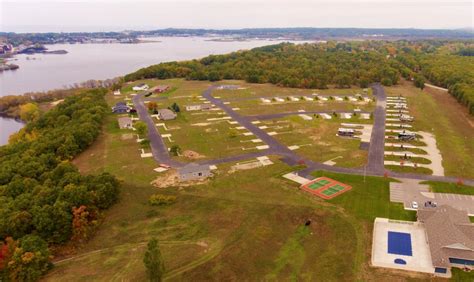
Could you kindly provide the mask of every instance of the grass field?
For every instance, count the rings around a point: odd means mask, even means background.
[[[115,116],[110,116],[97,142],[73,161],[82,172],[89,173],[108,171],[119,177],[123,184],[119,202],[104,214],[104,219],[92,239],[78,248],[76,253],[68,261],[60,258],[53,270],[45,277],[45,281],[146,281],[142,259],[146,242],[153,237],[158,237],[166,268],[165,280],[256,280],[353,281],[379,281],[383,279],[397,281],[416,280],[427,281],[437,280],[427,275],[373,268],[369,267],[373,222],[376,216],[402,220],[415,220],[415,212],[403,210],[402,204],[389,203],[389,179],[320,172],[315,172],[314,176],[326,176],[351,186],[351,190],[330,200],[322,200],[300,190],[297,185],[280,176],[294,169],[277,160],[274,165],[251,170],[228,173],[229,163],[219,167],[213,179],[201,185],[186,187],[155,188],[149,183],[159,175],[153,171],[157,164],[151,159],[141,159],[138,154],[139,144],[133,140],[122,140],[123,131],[118,130]],[[148,198],[157,192],[177,196],[177,201],[172,205],[155,207],[148,205]],[[337,128],[337,122],[322,122],[309,128],[317,133],[328,132],[327,136],[336,137],[332,129]],[[455,279],[470,279],[473,275],[455,271]],[[351,165],[357,165],[348,154],[344,160],[334,160],[341,166],[347,161]],[[356,146],[343,143],[351,140],[337,138],[335,147]],[[292,128],[302,130],[297,134],[306,133],[305,126],[296,121]],[[329,142],[333,140],[316,139],[312,142]],[[309,218],[312,222],[309,227],[303,225]],[[179,87],[170,97],[180,94]],[[323,149],[328,149],[329,145],[321,145]]]
[[[474,195],[474,187],[472,186],[468,186],[459,184],[451,183],[445,183],[433,182],[428,181],[423,183],[426,184],[430,185],[430,188],[432,192],[441,193],[450,193],[468,195]]]
[[[437,141],[437,146],[440,151],[443,158],[443,166],[445,170],[445,174],[451,176],[462,176],[472,178],[474,177],[474,141],[474,117],[468,114],[466,108],[458,103],[452,96],[445,92],[427,88],[423,91],[416,88],[410,83],[402,81],[399,86],[385,88],[387,95],[394,96],[402,95],[407,98],[410,114],[416,118],[413,123],[414,129],[433,133]]]
[[[340,126],[340,120],[324,120],[321,118],[315,118],[308,122],[297,116],[294,116],[271,121],[265,121],[266,126],[276,126],[281,122],[282,129],[274,129],[276,128],[267,129],[267,131],[275,131],[279,133],[273,137],[285,145],[289,146],[298,145],[304,145],[295,151],[298,155],[306,157],[314,161],[323,162],[333,159],[337,166],[350,167],[361,167],[366,164],[368,152],[364,150],[359,149],[360,144],[360,140],[347,138],[343,138],[336,136],[337,131]],[[349,120],[343,120],[347,122],[353,122]]]

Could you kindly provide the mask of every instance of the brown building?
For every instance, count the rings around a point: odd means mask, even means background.
[[[436,273],[447,273],[448,269],[452,267],[466,268],[474,268],[474,224],[470,222],[467,212],[456,209],[446,205],[433,208],[426,208],[417,210],[417,218],[424,226],[428,243],[430,249],[432,261]]]

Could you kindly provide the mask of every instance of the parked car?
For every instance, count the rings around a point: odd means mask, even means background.
[[[425,207],[437,207],[437,203],[436,202],[428,201],[426,202],[425,203]]]
[[[415,201],[413,201],[412,204],[412,208],[414,209],[418,209],[418,203]]]

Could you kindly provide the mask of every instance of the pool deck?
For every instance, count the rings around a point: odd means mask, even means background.
[[[384,218],[376,218],[374,223],[371,266],[422,272],[427,273],[434,273],[434,268],[432,264],[429,246],[428,246],[424,228],[421,223],[417,222],[391,220]],[[407,233],[411,235],[412,254],[411,256],[388,253],[388,232],[396,232]],[[395,259],[403,259],[407,264],[394,264]]]

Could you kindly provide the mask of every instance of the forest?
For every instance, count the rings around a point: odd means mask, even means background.
[[[288,43],[261,47],[246,51],[235,52],[227,55],[212,55],[199,60],[165,63],[148,67],[131,74],[125,76],[125,82],[145,78],[160,78],[182,77],[193,80],[206,80],[215,81],[223,79],[235,79],[244,80],[251,83],[270,83],[282,86],[304,88],[318,88],[323,89],[331,85],[343,88],[355,85],[366,87],[372,82],[381,82],[385,85],[392,85],[398,82],[400,75],[399,68],[401,64],[387,60],[384,54],[374,51],[358,51],[349,44],[307,44],[297,45]]]
[[[412,71],[417,72],[432,84],[449,89],[449,93],[457,99],[462,104],[466,106],[471,114],[474,115],[474,58],[470,53],[474,45],[471,41],[465,44],[459,42],[454,43],[436,44],[419,44],[415,45],[410,48],[401,48],[399,53],[396,59],[407,67]]]
[[[239,51],[224,55],[212,55],[198,60],[162,63],[141,69],[124,77],[125,81],[152,78],[164,79],[177,77],[192,80],[204,80],[217,81],[223,79],[237,79],[252,83],[270,83],[287,87],[324,89],[329,87],[346,88],[353,86],[367,87],[370,83],[379,82],[386,86],[396,85],[401,77],[407,80],[413,80],[416,86],[423,88],[426,81],[448,89],[451,95],[468,108],[470,113],[474,115],[474,57],[469,56],[473,41],[401,41],[330,42],[315,44],[298,44],[284,43],[256,48],[248,51]]]
[[[82,175],[70,161],[75,156],[91,145],[100,133],[102,122],[109,110],[104,98],[105,89],[86,90],[78,95],[70,96],[54,108],[40,115],[29,115],[29,121],[23,130],[11,137],[8,145],[0,147],[0,281],[35,281],[51,267],[49,247],[71,242],[81,242],[86,240],[100,220],[101,211],[108,208],[117,201],[119,194],[119,182],[115,177],[107,173],[96,175]]]

